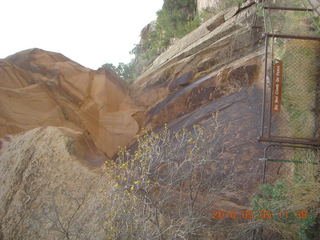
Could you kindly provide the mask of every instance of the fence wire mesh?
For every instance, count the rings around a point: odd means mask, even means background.
[[[320,73],[320,41],[318,28],[313,18],[314,14],[310,5],[305,4],[305,0],[289,1],[274,0],[274,1],[264,1],[264,10],[266,34],[266,53],[265,60],[266,62],[264,107],[262,129],[262,138],[271,140],[276,138],[277,142],[293,143],[304,143],[312,145],[320,145],[320,83],[319,79]]]
[[[320,123],[320,20],[310,1],[302,0],[272,0],[263,2],[263,12],[265,24],[266,40],[265,63],[265,79],[262,117],[261,140],[270,144],[265,148],[264,161],[263,183],[271,183],[280,178],[289,178],[296,174],[297,170],[302,168],[306,171],[298,170],[307,174],[314,173],[314,165],[319,171]]]
[[[306,0],[312,7],[318,16],[320,17],[320,0]]]
[[[306,147],[285,145],[270,145],[266,148],[265,155],[265,159],[269,159],[265,161],[264,178],[264,183],[271,183],[275,181],[280,178],[291,178],[295,175],[295,171],[299,166],[304,168],[305,172],[309,173],[312,172],[319,175],[320,165],[320,153],[319,149],[310,147]]]
[[[307,2],[306,0],[265,0],[261,1],[263,2],[265,6],[277,7],[281,6],[282,7],[288,7],[303,8]],[[310,6],[309,4],[306,5]]]
[[[271,48],[271,60],[270,69],[268,74],[271,81],[272,93],[271,116],[271,124],[270,135],[285,138],[295,138],[308,139],[314,141],[319,140],[319,106],[320,102],[319,93],[319,70],[320,48],[320,41],[316,41],[295,39],[272,38],[270,42]]]
[[[318,25],[314,18],[315,18],[314,12],[310,11],[295,11],[291,10],[273,9],[265,9],[266,19],[266,32],[277,34],[294,35],[318,36],[320,30]]]

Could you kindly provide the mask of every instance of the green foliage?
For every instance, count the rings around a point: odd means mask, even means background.
[[[120,77],[125,80],[129,82],[131,82],[134,77],[133,67],[134,67],[133,63],[131,62],[127,64],[121,63],[119,63],[118,66],[116,66],[111,63],[107,63],[103,65],[102,66],[102,67],[111,69],[117,73],[119,77]]]
[[[260,185],[261,195],[253,198],[252,204],[254,211],[258,212],[262,210],[267,210],[277,214],[273,218],[268,220],[264,219],[265,223],[263,224],[268,224],[271,229],[279,232],[285,237],[290,236],[295,236],[295,239],[304,240],[310,240],[314,239],[314,233],[313,228],[317,222],[315,213],[309,212],[307,217],[302,219],[297,218],[297,212],[302,210],[294,209],[290,203],[290,199],[287,198],[287,194],[290,189],[290,185],[283,180],[281,180],[274,183],[273,185],[269,184]],[[289,214],[285,217],[279,215],[285,212]],[[265,222],[269,221],[269,223]]]
[[[199,18],[201,22],[205,22],[215,15],[216,13],[215,11],[209,8],[202,10],[199,14]]]
[[[256,12],[257,16],[262,17],[264,16],[264,12],[263,14],[264,8],[263,9],[264,5],[263,3],[256,3]]]
[[[151,63],[156,57],[166,50],[173,40],[184,36],[199,26],[201,22],[200,18],[196,12],[196,0],[165,0],[162,9],[157,12],[157,18],[154,30],[149,32],[147,38],[133,48],[131,54],[135,54],[135,59],[128,64],[121,63],[117,66],[113,66],[112,64],[105,64],[104,66],[110,67],[117,72],[119,76],[126,80],[135,78],[143,71],[145,67]]]
[[[317,222],[316,216],[315,214],[311,214],[308,218],[303,221],[300,221],[300,231],[298,232],[299,238],[299,239],[304,240],[315,239],[315,233],[311,230],[313,230],[313,228]]]
[[[163,6],[161,10],[157,12],[157,19],[154,31],[150,32],[148,38],[142,44],[138,44],[132,51],[138,58],[140,57],[148,62],[152,61],[169,46],[173,38],[174,39],[181,38],[196,28],[200,25],[200,19],[196,13],[196,0],[165,0]]]
[[[227,2],[234,4],[241,4],[245,2],[247,0],[227,0]]]
[[[272,212],[273,213],[277,213],[281,211],[287,210],[286,207],[287,207],[286,200],[287,186],[284,180],[276,181],[273,185],[269,184],[263,184],[259,186],[261,193],[260,195],[254,197],[252,201],[252,204],[254,211],[258,212],[261,210],[267,210]]]
[[[320,34],[320,18],[318,17],[312,17],[312,22],[313,20],[312,25],[313,29],[314,28],[316,33],[319,34]]]
[[[162,39],[180,38],[192,30],[192,24],[191,23],[194,19],[196,15],[196,1],[192,0],[165,0],[163,7],[158,13],[157,24],[157,31],[162,33]]]
[[[317,223],[317,211],[319,204],[320,185],[315,178],[316,168],[311,164],[295,167],[294,177],[291,181],[282,179],[272,184],[263,184],[259,186],[260,194],[256,196],[252,199],[252,204],[253,210],[257,212],[259,211],[266,210],[271,212],[276,215],[271,219],[264,219],[262,225],[271,230],[280,233],[285,239],[313,240],[316,232],[315,227]],[[305,154],[302,155],[306,158],[306,161],[313,161],[317,157]],[[307,215],[303,218],[298,216],[303,211],[307,212]],[[286,217],[282,216],[284,212],[288,215]]]

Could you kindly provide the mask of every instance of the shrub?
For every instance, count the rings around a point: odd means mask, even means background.
[[[261,223],[264,227],[272,231],[280,233],[285,239],[290,239],[309,240],[315,239],[317,219],[319,205],[320,203],[320,184],[317,179],[317,167],[310,163],[318,159],[318,154],[306,154],[304,150],[303,153],[298,151],[296,155],[304,156],[306,158],[306,162],[311,162],[300,166],[295,166],[295,173],[293,179],[281,179],[272,184],[264,184],[260,186],[261,193],[252,199],[252,203],[253,209],[256,211],[267,210],[277,215],[269,220],[264,220]],[[304,217],[298,217],[304,213],[308,214]]]
[[[107,163],[108,172],[115,180],[113,191],[108,194],[108,204],[111,213],[107,216],[106,229],[109,239],[200,239],[203,234],[209,231],[208,227],[212,227],[213,223],[210,220],[210,209],[217,198],[217,188],[222,189],[229,185],[228,177],[212,184],[214,176],[213,168],[217,163],[213,155],[219,147],[218,140],[216,133],[218,126],[211,126],[207,135],[201,126],[196,125],[191,130],[183,129],[177,132],[172,132],[165,126],[163,130],[157,133],[149,132],[137,139],[135,150],[120,149],[116,162]]]

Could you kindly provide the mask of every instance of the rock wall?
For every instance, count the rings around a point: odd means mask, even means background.
[[[225,1],[226,0],[197,0],[197,7],[198,11],[200,11],[208,9],[217,8],[221,2]]]
[[[206,171],[210,183],[216,190],[216,202],[204,210],[209,213],[212,209],[241,211],[248,209],[250,200],[262,178],[263,166],[257,159],[263,155],[263,146],[256,141],[259,133],[263,68],[263,49],[262,32],[252,26],[259,25],[254,4],[249,4],[241,8],[236,7],[220,12],[193,32],[181,39],[156,59],[150,67],[131,87],[127,87],[111,72],[104,70],[93,71],[83,67],[60,54],[34,49],[19,53],[0,61],[0,138],[0,199],[0,239],[104,239],[104,217],[108,207],[104,200],[104,192],[110,188],[110,179],[105,175],[103,161],[115,155],[118,146],[125,145],[130,149],[135,147],[134,137],[142,128],[158,130],[166,123],[173,132],[183,128],[191,128],[195,124],[207,127],[218,121],[219,125],[218,135],[219,141],[215,147],[220,150],[214,154],[215,159]],[[219,185],[225,179],[231,179],[227,186]],[[201,196],[196,204],[201,206]],[[215,120],[212,115],[219,116]],[[281,171],[275,174],[282,175]]]
[[[181,39],[156,59],[153,63],[138,79],[133,86],[131,93],[136,102],[144,106],[146,111],[135,114],[135,117],[140,124],[148,129],[159,129],[166,123],[173,132],[183,128],[192,129],[193,125],[211,126],[217,120],[219,125],[220,152],[216,153],[219,160],[218,170],[214,165],[214,158],[212,162],[210,176],[214,176],[218,179],[226,179],[232,176],[232,181],[228,183],[230,188],[224,189],[219,181],[212,180],[211,183],[216,189],[218,201],[210,208],[239,211],[249,208],[251,198],[257,187],[261,183],[263,174],[263,164],[257,160],[263,155],[264,146],[258,142],[261,113],[263,77],[263,49],[262,32],[251,27],[262,20],[257,18],[254,4],[250,3],[242,7],[233,7],[217,14],[197,29]],[[219,118],[213,119],[212,114],[217,114]],[[278,172],[276,177],[280,176],[283,172]]]
[[[152,64],[137,80],[133,86],[131,93],[136,102],[150,110],[157,104],[175,94],[181,93],[182,89],[189,88],[207,80],[215,75],[220,75],[220,78],[225,78],[226,74],[225,66],[230,65],[229,69],[235,68],[232,63],[240,59],[246,62],[248,56],[253,53],[258,53],[261,49],[262,44],[261,39],[261,33],[251,27],[257,21],[255,13],[255,5],[243,9],[236,7],[231,8],[221,12],[214,16],[194,31],[184,37],[157,58]]]
[[[239,4],[238,2],[242,2],[243,5],[254,2],[256,2],[259,0],[245,0],[241,1],[223,0],[197,0],[197,9],[200,13],[205,10],[214,11],[220,11],[229,7],[238,5]]]
[[[116,151],[119,145],[126,145],[138,131],[138,123],[130,116],[139,109],[129,97],[127,87],[114,74],[103,69],[97,71],[93,71],[82,66],[59,54],[36,49],[32,49],[18,53],[0,61],[0,113],[0,137],[20,132],[41,126],[63,126],[77,130],[81,129],[89,133],[97,146],[101,149],[111,158]]]

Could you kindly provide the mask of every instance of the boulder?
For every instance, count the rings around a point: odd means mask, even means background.
[[[130,98],[125,84],[116,76],[106,69],[101,69],[94,71],[78,64],[60,54],[36,49],[30,49],[8,57],[4,60],[0,60],[0,99],[0,137],[42,126],[65,126],[76,130],[83,129],[89,133],[97,146],[101,149],[111,158],[117,150],[118,146],[127,144],[138,131],[138,124],[131,116],[139,109]]]

